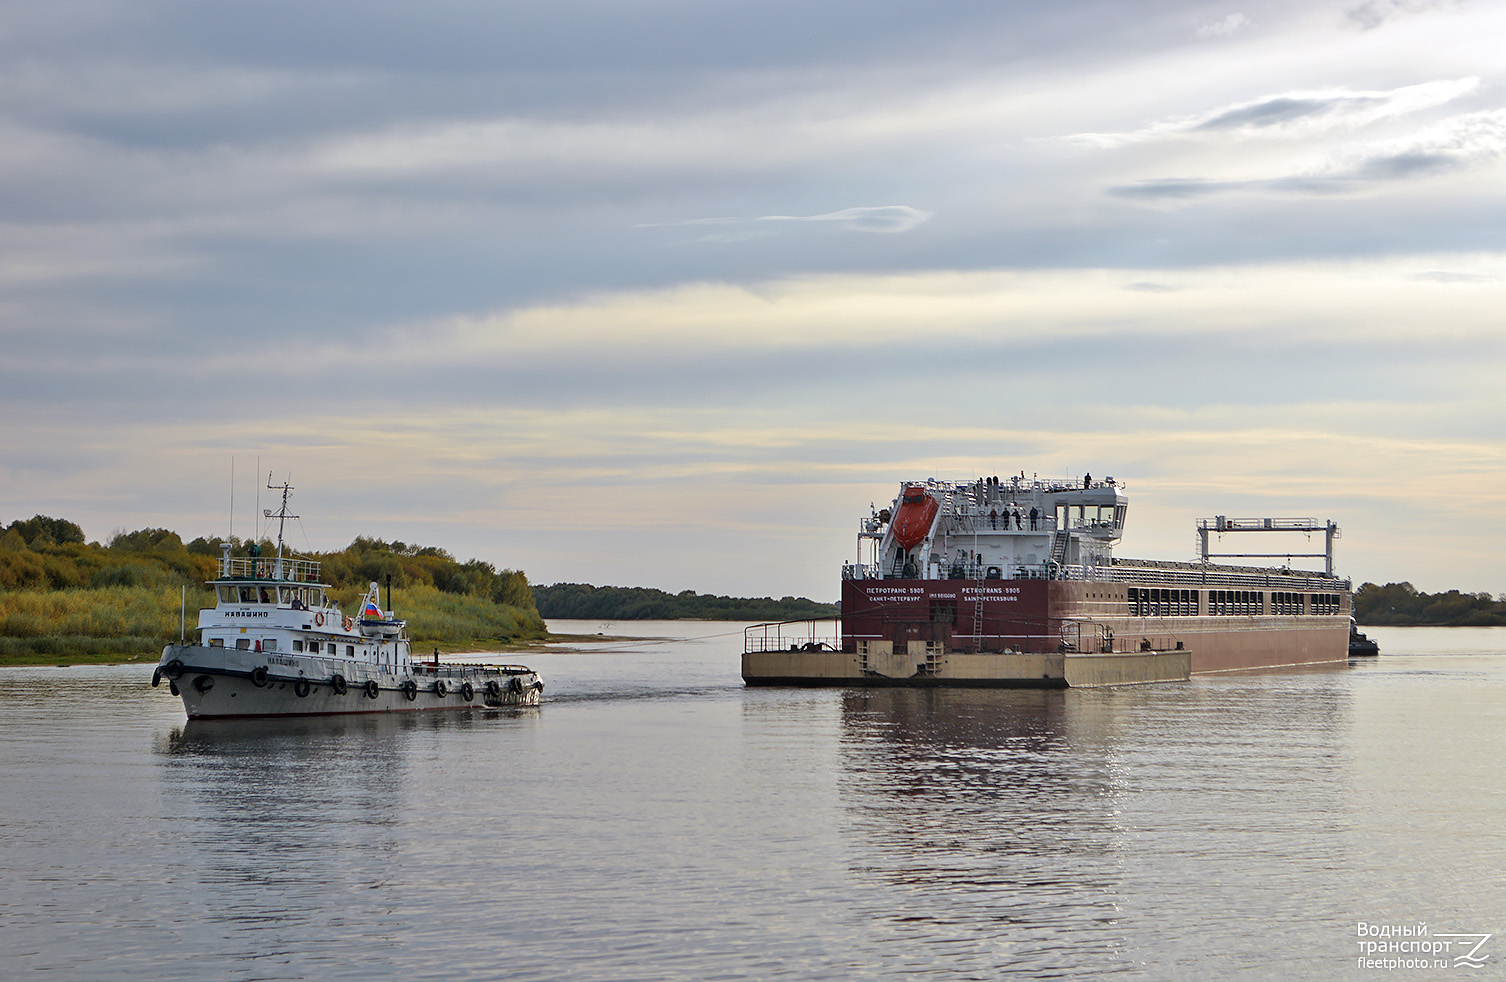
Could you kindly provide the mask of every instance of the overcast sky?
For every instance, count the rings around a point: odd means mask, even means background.
[[[861,518],[908,478],[1113,475],[1130,488],[1125,556],[1190,559],[1199,516],[1310,516],[1340,523],[1339,570],[1359,582],[1409,579],[1421,589],[1506,592],[1506,5],[1479,0],[1216,3],[788,2],[162,2],[158,0],[3,0],[0,15],[0,523],[41,513],[78,521],[91,539],[151,525],[192,537],[227,532],[249,534],[266,471],[295,484],[296,547],[334,550],[360,534],[427,544],[527,572],[534,583],[570,581],[833,600]]]

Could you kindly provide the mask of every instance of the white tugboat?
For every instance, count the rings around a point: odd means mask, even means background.
[[[216,578],[208,582],[216,597],[215,607],[199,611],[199,643],[166,645],[152,679],[154,687],[166,679],[173,694],[182,698],[189,719],[325,715],[538,705],[544,685],[538,675],[524,666],[447,663],[414,661],[404,622],[379,604],[378,584],[372,582],[355,616],[346,615],[327,597],[328,585],[319,581],[320,563],[284,555],[283,526],[289,517],[287,506],[291,485],[269,486],[283,495],[279,526],[276,557],[261,557],[254,545],[244,557],[233,557],[226,542]]]

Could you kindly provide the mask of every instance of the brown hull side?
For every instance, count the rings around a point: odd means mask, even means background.
[[[936,641],[955,651],[1056,651],[1065,639],[1085,653],[1109,649],[1122,652],[1139,649],[1142,638],[1158,651],[1182,646],[1190,653],[1192,674],[1347,661],[1350,597],[1344,592],[1340,612],[1331,614],[1277,615],[1273,614],[1128,617],[1128,584],[1036,580],[954,581],[892,580],[874,581],[845,580],[842,585],[842,648],[853,653],[861,640]]]

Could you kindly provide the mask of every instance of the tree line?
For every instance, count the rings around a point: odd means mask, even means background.
[[[113,534],[107,543],[87,542],[81,528],[71,521],[39,515],[11,522],[0,533],[0,656],[21,657],[30,654],[137,652],[178,636],[181,588],[187,587],[191,610],[214,603],[203,582],[215,577],[225,538],[200,536],[186,543],[171,529],[149,528]],[[349,605],[372,581],[404,591],[419,620],[433,625],[438,634],[425,639],[456,644],[541,638],[547,633],[524,571],[497,568],[476,558],[462,563],[442,549],[360,536],[342,551],[297,555],[321,563],[321,581],[331,586],[332,600]],[[253,544],[266,556],[276,552],[273,542],[229,539],[233,555],[244,555]],[[473,633],[464,637],[453,634],[460,623]],[[464,605],[443,598],[465,598]]]
[[[1434,594],[1418,591],[1410,582],[1388,583],[1382,586],[1367,582],[1361,585],[1354,597],[1354,614],[1358,622],[1367,625],[1392,626],[1506,626],[1506,594],[1493,598],[1488,592],[1466,593],[1455,590]]]
[[[650,619],[655,620],[683,619],[757,621],[794,620],[833,617],[837,615],[837,606],[789,596],[776,600],[772,598],[738,598],[698,593],[689,589],[675,594],[653,588],[602,586],[578,583],[558,583],[533,587],[533,594],[540,614],[547,618],[618,620]]]

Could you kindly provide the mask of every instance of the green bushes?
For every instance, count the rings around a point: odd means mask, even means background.
[[[129,563],[100,569],[91,576],[87,585],[91,589],[101,589],[113,586],[140,587],[158,587],[170,585],[180,579],[170,571],[151,565],[140,563]]]
[[[107,546],[84,542],[82,531],[71,522],[39,516],[0,529],[0,665],[65,657],[76,660],[151,654],[180,635],[180,597],[186,587],[188,631],[193,636],[198,610],[214,603],[203,582],[214,577],[223,539],[198,537],[185,545],[175,531],[151,528],[114,534]],[[322,563],[321,579],[332,587],[330,596],[349,613],[371,581],[385,585],[390,575],[398,614],[410,620],[409,634],[418,644],[483,647],[546,636],[525,573],[501,570],[479,560],[459,563],[443,550],[359,537],[349,547],[336,553],[302,556]],[[247,543],[231,540],[233,552],[244,556]],[[264,555],[275,551],[271,543],[260,543]]]
[[[1462,593],[1456,589],[1437,594],[1429,594],[1418,591],[1409,582],[1391,583],[1381,586],[1367,582],[1355,593],[1354,610],[1356,621],[1366,625],[1491,626],[1506,625],[1506,596],[1493,599],[1489,593]]]
[[[488,597],[443,592],[432,586],[424,585],[394,592],[393,605],[399,616],[406,619],[408,635],[414,640],[417,655],[424,644],[452,648],[483,643],[504,643],[524,639],[545,637],[546,630],[543,620],[534,609],[493,603]]]
[[[166,642],[179,636],[181,589],[176,586],[150,588],[118,585],[97,589],[0,592],[0,663],[15,664],[62,656],[75,660],[93,660],[103,656],[155,654]],[[186,611],[190,627],[195,624],[197,607],[213,602],[207,589],[188,590]]]

